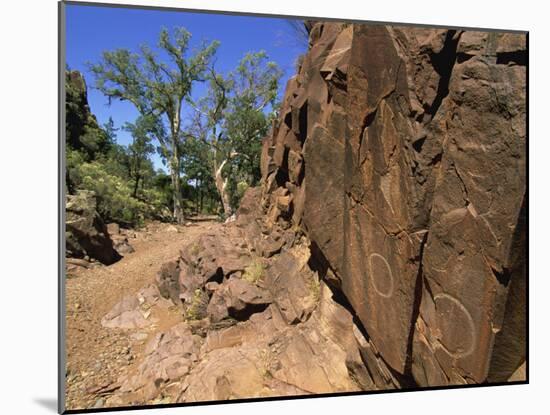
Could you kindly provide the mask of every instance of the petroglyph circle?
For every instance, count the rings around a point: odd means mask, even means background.
[[[390,265],[383,255],[372,253],[368,259],[370,280],[374,289],[379,296],[386,298],[393,296],[394,286],[394,280]]]
[[[440,346],[450,355],[456,358],[461,358],[467,356],[473,352],[475,348],[475,325],[472,316],[465,306],[457,298],[445,293],[436,294],[434,298],[436,308],[437,326],[441,333]]]

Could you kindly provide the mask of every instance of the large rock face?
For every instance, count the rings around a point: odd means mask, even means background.
[[[525,359],[525,283],[526,35],[516,34],[419,29],[371,25],[316,24],[311,29],[309,50],[298,73],[288,83],[279,121],[265,141],[262,154],[263,202],[269,221],[301,227],[311,240],[313,255],[328,282],[344,294],[368,334],[368,346],[382,365],[422,386],[507,380]]]
[[[158,291],[152,289],[149,302],[127,297],[103,319],[104,326],[129,329],[153,324],[142,307],[150,302],[171,303],[181,311],[185,321],[152,339],[134,376],[120,378],[120,388],[109,404],[219,400],[265,396],[297,395],[518,380],[525,377],[526,228],[525,169],[525,68],[525,35],[360,25],[310,24],[310,48],[297,75],[289,81],[278,121],[262,144],[262,187],[246,191],[235,220],[187,241],[176,258],[164,265],[157,276]]]

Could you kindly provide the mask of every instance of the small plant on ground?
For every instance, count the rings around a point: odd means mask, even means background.
[[[254,260],[251,264],[246,267],[243,274],[242,279],[246,281],[251,283],[256,284],[261,281],[264,275],[265,267],[263,263],[259,260]]]
[[[191,254],[195,256],[199,254],[200,250],[198,243],[194,243],[191,247],[190,250]]]
[[[272,353],[270,349],[263,349],[258,352],[259,362],[260,360],[260,366],[259,371],[263,378],[268,379],[272,378],[271,369],[274,363],[275,358]]]
[[[291,228],[291,229],[297,236],[298,237],[302,235],[302,230],[300,225],[293,222]]]
[[[205,315],[206,307],[206,301],[205,296],[201,288],[197,288],[194,292],[192,300],[185,313],[186,320],[197,320],[201,319]]]
[[[320,282],[317,274],[313,274],[311,278],[308,283],[309,291],[310,289],[310,294],[315,303],[318,303],[320,299]]]

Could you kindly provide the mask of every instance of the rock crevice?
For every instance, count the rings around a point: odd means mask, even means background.
[[[312,29],[309,50],[297,75],[289,81],[281,109],[280,124],[276,123],[271,136],[265,139],[262,161],[263,183],[263,205],[271,218],[280,223],[289,220],[276,212],[275,194],[284,192],[290,196],[291,226],[300,227],[311,241],[315,257],[326,271],[326,282],[341,292],[364,327],[369,341],[389,370],[422,386],[486,382],[506,344],[500,328],[511,325],[520,345],[526,337],[512,320],[521,320],[525,312],[525,298],[513,297],[514,318],[509,310],[512,293],[508,286],[522,280],[521,271],[509,272],[510,248],[515,232],[525,232],[517,222],[525,192],[525,115],[525,66],[526,46],[524,34],[316,23]],[[288,154],[300,159],[303,172],[299,182],[290,180]],[[517,345],[506,349],[514,356],[505,376],[510,376],[526,357]],[[514,245],[524,257],[525,245]],[[308,115],[297,123],[296,113]]]
[[[526,68],[520,56],[526,51],[525,35],[370,25],[310,22],[310,46],[296,75],[289,80],[279,114],[270,135],[264,139],[261,156],[262,186],[246,191],[235,220],[187,242],[176,259],[166,264],[156,278],[160,294],[179,308],[185,321],[150,348],[134,379],[122,381],[121,398],[137,402],[165,398],[171,401],[193,401],[479,383],[520,379],[525,366],[526,129],[525,86]]]

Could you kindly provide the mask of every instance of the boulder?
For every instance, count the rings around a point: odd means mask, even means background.
[[[146,327],[152,324],[152,320],[148,320],[150,312],[141,309],[139,300],[134,295],[130,295],[124,297],[121,301],[114,306],[112,310],[103,317],[101,321],[101,326],[108,328],[133,329]]]
[[[119,260],[120,256],[113,247],[113,243],[109,235],[107,228],[96,210],[96,199],[94,193],[89,191],[80,190],[76,195],[67,195],[66,202],[66,220],[65,227],[66,257],[83,258],[86,256],[93,258],[106,265],[109,265]]]
[[[121,387],[116,393],[138,402],[148,402],[158,397],[164,389],[188,374],[193,364],[197,362],[200,344],[200,336],[193,335],[188,325],[182,322],[174,326],[165,333],[159,333],[146,344],[144,352],[145,356],[135,374],[121,379]]]
[[[287,323],[292,324],[307,320],[318,303],[319,297],[319,285],[318,276],[309,268],[308,263],[310,256],[309,248],[303,245],[299,245],[288,251],[284,252],[275,258],[266,271],[265,285],[271,292],[275,304]]]
[[[108,234],[112,237],[120,234],[120,228],[119,224],[115,223],[109,223],[108,225],[107,223],[107,228]]]
[[[156,282],[160,293],[164,298],[172,300],[174,304],[178,305],[181,304],[180,297],[180,284],[179,280],[180,272],[180,262],[177,260],[172,260],[162,265],[161,268],[156,277]]]
[[[130,244],[127,236],[119,233],[111,236],[115,250],[120,254],[129,254],[135,252],[134,248]]]
[[[212,296],[208,305],[207,312],[213,322],[217,322],[228,316],[240,320],[244,320],[248,319],[250,315],[264,310],[272,301],[271,295],[269,291],[243,279],[232,276],[222,284],[217,287]]]
[[[222,330],[209,332],[202,350],[206,357],[192,371],[185,381],[187,386],[178,401],[189,402],[200,400],[248,398],[252,397],[285,396],[350,391],[357,391],[361,389],[357,382],[352,379],[346,363],[348,351],[347,346],[354,346],[352,330],[353,324],[351,314],[342,307],[327,307],[324,312],[324,318],[328,321],[334,319],[341,320],[348,335],[343,339],[335,339],[325,331],[319,321],[321,311],[317,309],[312,318],[303,324],[288,326],[284,321],[277,308],[272,305],[264,311],[253,315],[247,321]],[[326,301],[330,301],[329,294]]]
[[[181,262],[188,267],[181,267],[185,271],[191,271],[199,275],[206,282],[212,280],[219,280],[223,277],[227,277],[231,274],[244,271],[250,260],[250,254],[244,241],[242,233],[237,227],[227,226],[220,233],[204,233],[183,248],[181,252]],[[189,274],[182,274],[182,278],[186,278]],[[241,240],[241,242],[235,242]]]

